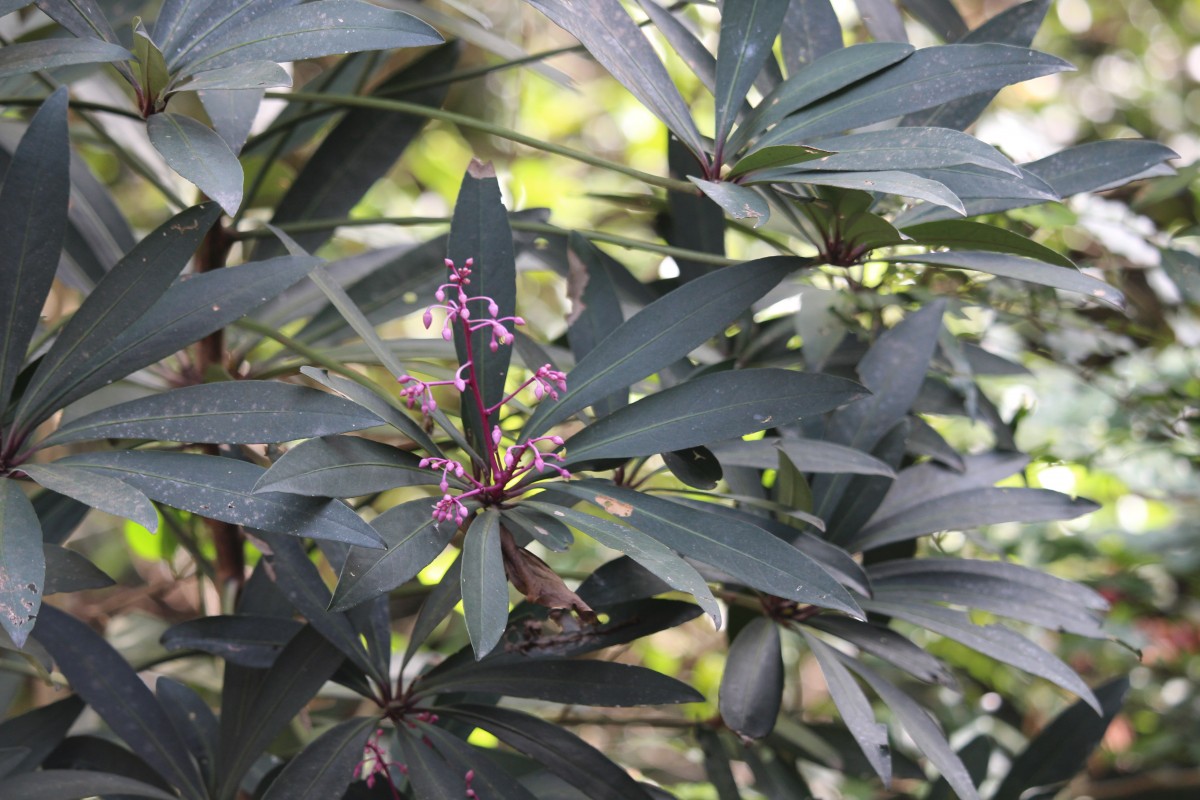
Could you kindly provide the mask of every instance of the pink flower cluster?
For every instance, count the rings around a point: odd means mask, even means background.
[[[465,396],[469,389],[485,431],[486,456],[482,465],[474,464],[472,473],[454,459],[430,457],[421,460],[420,467],[441,471],[442,479],[439,485],[443,495],[434,506],[432,517],[439,522],[452,522],[461,526],[471,514],[466,501],[474,501],[484,505],[498,504],[520,492],[520,478],[550,470],[567,480],[571,477],[569,471],[554,463],[564,461],[561,453],[541,451],[536,445],[544,441],[558,448],[564,443],[560,436],[540,436],[502,448],[503,431],[493,416],[529,386],[538,401],[548,396],[556,400],[567,388],[566,375],[549,364],[537,368],[531,377],[494,405],[485,408],[471,347],[471,334],[483,330],[490,331],[489,347],[493,352],[513,341],[513,334],[505,324],[524,325],[524,320],[517,316],[501,317],[498,304],[488,296],[469,296],[464,288],[469,285],[473,259],[467,259],[461,268],[448,259],[444,262],[450,273],[447,283],[442,284],[434,294],[439,302],[425,310],[423,321],[427,330],[433,323],[435,310],[443,311],[445,316],[441,333],[444,339],[453,341],[456,325],[466,334],[466,356],[451,380],[423,381],[409,374],[399,375],[400,394],[410,409],[419,403],[422,413],[430,416],[438,409],[431,387],[450,385]],[[469,307],[470,302],[484,303],[487,316],[472,317]],[[469,487],[458,495],[451,494],[451,480]]]

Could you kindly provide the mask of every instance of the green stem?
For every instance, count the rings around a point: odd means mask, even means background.
[[[358,383],[383,397],[387,396],[380,386],[370,379],[326,356],[320,351],[288,336],[267,325],[249,318],[244,318],[235,322],[235,326],[258,334],[273,340],[315,364]]]
[[[740,263],[737,259],[719,255],[656,243],[595,230],[574,230],[588,240],[611,244],[634,250],[650,252],[720,266],[727,266]],[[320,219],[276,225],[279,229],[289,234],[328,230],[332,228],[388,224],[405,226],[447,224],[452,220],[448,217],[373,217],[359,218]],[[512,229],[551,236],[565,237],[571,232],[549,224],[520,220],[510,220]],[[238,240],[261,238],[273,235],[265,226],[234,232],[233,237]]]
[[[140,122],[144,121],[140,113],[119,107],[88,101],[71,99],[68,106],[75,111],[93,111],[107,113],[132,119]],[[40,106],[45,98],[39,97],[0,97],[0,105],[4,106],[27,107],[33,107]]]
[[[570,148],[543,141],[507,128],[460,114],[411,102],[369,97],[298,92],[267,92],[265,97],[293,102],[318,103],[342,106],[366,108],[416,115],[445,122],[472,129],[583,163],[629,176],[650,185],[690,194],[699,194],[699,190],[690,182],[666,178],[637,170],[619,163]]]

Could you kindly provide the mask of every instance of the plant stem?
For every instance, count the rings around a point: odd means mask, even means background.
[[[347,95],[326,95],[318,93],[292,92],[267,92],[265,97],[293,102],[320,103],[341,106],[368,108],[422,116],[476,130],[537,149],[631,177],[650,185],[688,194],[699,194],[699,190],[691,183],[643,172],[616,162],[563,146],[543,141],[507,128],[461,114],[405,101]]]

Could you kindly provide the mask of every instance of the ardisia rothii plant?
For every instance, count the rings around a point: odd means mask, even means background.
[[[719,10],[674,4],[530,0],[667,127],[660,175],[498,126],[470,101],[479,81],[527,64],[561,81],[542,61],[563,50],[526,54],[457,6],[339,0],[104,2],[0,2],[0,100],[11,112],[0,127],[0,635],[0,799],[136,797],[212,800],[319,798],[594,798],[875,796],[1004,800],[1051,796],[1079,771],[1122,704],[1125,678],[1079,673],[1053,653],[1058,635],[1106,640],[1103,598],[1087,586],[1043,573],[972,530],[1017,523],[1026,537],[1096,509],[1096,503],[1028,485],[1032,472],[989,380],[1027,372],[985,338],[991,327],[1022,324],[994,290],[1002,282],[1044,304],[1086,303],[1089,314],[1120,313],[1122,292],[1042,243],[1017,209],[1168,172],[1172,151],[1142,139],[1092,142],[1022,165],[966,132],[1000,87],[1067,69],[1064,61],[1028,48],[1049,4],[1031,0],[970,29],[949,3],[871,2],[847,37],[827,0],[725,0]],[[506,209],[495,166],[468,158],[451,217],[366,218],[371,186],[414,185],[408,176],[447,131],[424,132],[426,120],[527,145],[626,181],[591,198],[616,231],[552,226],[553,209]],[[156,548],[168,579],[144,587],[94,508],[130,520],[125,542]],[[388,223],[399,244],[371,250],[346,234],[362,222]],[[704,764],[703,775],[631,749],[633,739]],[[266,88],[290,83],[278,116],[257,124]],[[983,695],[1009,698],[987,724],[970,708]],[[182,202],[173,171],[214,201]],[[1027,742],[1021,712],[1049,721]],[[155,613],[123,614],[131,598],[152,600]],[[679,57],[669,72],[646,33]],[[640,252],[627,266],[597,242]],[[910,46],[906,25],[943,44]],[[407,227],[449,226],[425,240]]]

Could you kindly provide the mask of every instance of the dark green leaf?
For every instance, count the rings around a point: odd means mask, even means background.
[[[168,677],[159,676],[155,684],[155,693],[161,705],[198,765],[206,785],[213,784],[219,735],[219,724],[215,715],[204,700],[191,688]]]
[[[42,544],[46,565],[46,579],[43,594],[66,593],[85,590],[106,588],[115,584],[111,578],[80,553],[51,543]]]
[[[760,173],[754,177],[756,181],[772,183],[781,182],[833,187],[896,195],[924,200],[952,210],[960,214],[965,214],[965,208],[961,200],[950,188],[935,180],[905,171],[853,172],[782,171],[769,173]]]
[[[164,0],[153,29],[153,39],[165,53],[169,54],[176,51],[183,36],[190,30],[202,13],[213,8],[215,3],[204,4],[196,3],[191,0]]]
[[[1015,232],[971,220],[945,220],[908,226],[902,230],[917,243],[934,247],[960,248],[974,250],[982,250],[1024,256],[1071,269],[1076,267],[1071,260],[1051,249]]]
[[[594,539],[602,545],[626,554],[668,586],[693,596],[719,628],[721,618],[719,607],[703,578],[695,569],[664,544],[636,529],[572,509],[548,504],[526,501],[521,507],[528,506],[570,525]]]
[[[77,37],[84,38],[90,37],[112,42],[117,38],[107,18],[96,0],[37,0],[37,7]]]
[[[166,112],[152,115],[147,122],[147,132],[151,142],[172,169],[219,203],[223,210],[231,216],[236,214],[242,202],[243,175],[240,163],[228,144],[216,132],[193,119],[179,114]]]
[[[759,103],[752,114],[741,124],[730,139],[728,152],[733,153],[745,146],[751,140],[799,109],[806,107],[901,61],[914,52],[912,45],[890,42],[861,44],[850,48],[840,49],[841,32],[839,24],[836,28],[839,45],[817,59],[800,68]],[[752,149],[758,152],[766,149],[761,142]],[[783,37],[786,48],[787,37]]]
[[[462,551],[462,566],[460,582],[466,624],[476,659],[481,659],[495,648],[502,636],[507,625],[509,612],[508,587],[500,539],[499,511],[488,507],[472,521],[464,539]]]
[[[716,59],[711,52],[700,40],[695,33],[670,10],[652,0],[638,0],[638,4],[674,51],[696,76],[704,87],[711,93],[715,92],[717,68]]]
[[[820,667],[830,694],[833,699],[841,717],[868,761],[885,786],[890,786],[892,779],[892,766],[886,725],[878,722],[866,696],[831,647],[812,635],[803,632],[804,638]]]
[[[994,147],[964,133],[946,128],[904,127],[864,132],[818,140],[815,145],[833,154],[805,162],[803,170],[883,171],[894,170],[929,169],[969,164],[993,171],[1019,176],[1019,169]]]
[[[960,44],[991,42],[1029,47],[1040,26],[1050,4],[1050,0],[1033,0],[1014,6],[996,15],[960,38],[955,36]],[[995,96],[996,91],[987,91],[906,116],[902,121],[901,125],[928,125],[964,130],[975,121]],[[940,4],[943,0],[909,0],[914,4]]]
[[[779,33],[788,4],[788,0],[727,0],[722,9],[716,75],[714,139],[720,152],[749,91],[767,59],[771,57],[771,50],[776,37]]]
[[[693,603],[664,599],[650,599],[606,605],[603,610],[607,617],[607,622],[591,626],[577,632],[559,635],[549,634],[529,634],[512,646],[523,655],[512,658],[575,657],[618,645],[624,645],[655,633],[682,625],[702,614],[702,609]],[[670,588],[660,583],[657,590],[665,591]],[[582,587],[578,596],[585,597]]]
[[[897,256],[880,259],[885,261],[919,263],[986,272],[1001,277],[1017,279],[1085,295],[1090,299],[1101,302],[1121,311],[1125,304],[1124,295],[1117,289],[1098,279],[1058,265],[1002,253],[973,251],[948,251],[907,256]]]
[[[752,181],[756,171],[774,170],[816,160],[832,155],[830,151],[806,146],[782,145],[759,149],[739,160],[733,165],[727,177],[731,179],[745,175]]]
[[[271,61],[260,61],[239,64],[192,74],[182,83],[172,87],[172,92],[195,91],[263,89],[277,87],[290,87],[292,83],[291,77],[283,67]]]
[[[469,297],[491,297],[498,309],[497,320],[515,315],[516,295],[516,273],[511,230],[494,169],[491,165],[473,159],[464,176],[456,203],[449,236],[448,257],[460,268],[472,259],[470,282],[465,291]],[[479,402],[486,408],[496,406],[504,397],[504,389],[512,351],[503,341],[494,352],[490,346],[494,335],[493,329],[485,326],[468,335],[460,325],[454,328],[454,339],[460,365],[472,360],[482,396],[476,399],[476,389],[471,384],[462,395],[462,413],[467,429],[473,436],[468,437],[480,452],[492,426],[498,422],[498,411],[490,413],[487,419],[480,419]],[[476,303],[470,309],[472,314],[482,317],[487,305]]]
[[[0,50],[0,78],[70,65],[101,63],[129,60],[134,56],[123,47],[94,39],[58,38],[8,44]]]
[[[659,119],[699,158],[706,152],[707,148],[693,121],[687,106],[651,45],[618,0],[593,0],[587,3],[578,3],[567,0],[529,0],[530,4],[577,38],[594,58]]]
[[[466,796],[466,773],[450,765],[433,746],[424,740],[423,729],[398,728],[396,738],[399,743],[400,754],[405,765],[409,784],[415,796],[423,800],[458,800]]]
[[[42,547],[42,531],[36,512],[16,480],[0,477],[0,624],[18,648],[24,644],[38,616],[44,591],[45,559]]]
[[[621,307],[617,275],[626,269],[577,232],[571,232],[568,241],[568,292],[572,302],[572,309],[568,319],[568,337],[571,350],[577,362],[594,349],[602,340],[623,323],[625,318]],[[608,413],[628,403],[628,391],[623,389],[594,404],[598,414]]]
[[[434,29],[415,17],[354,0],[320,0],[297,6],[286,4],[241,24],[230,25],[198,40],[190,50],[184,50],[172,59],[171,66],[189,74],[254,61],[284,62],[370,50],[382,50],[439,44],[444,40]]]
[[[743,800],[733,773],[729,755],[718,732],[703,726],[698,725],[693,728],[693,733],[700,747],[703,757],[706,776],[716,791],[717,800]]]
[[[129,519],[153,532],[158,530],[158,512],[145,494],[121,480],[86,469],[58,463],[22,465],[22,470],[40,485],[111,514]]]
[[[889,598],[869,601],[863,604],[870,610],[899,618],[947,637],[998,660],[1043,678],[1075,694],[1086,701],[1099,712],[1099,702],[1081,678],[1066,664],[1025,637],[999,624],[976,625],[966,613],[939,606]]]
[[[961,16],[949,0],[901,0],[902,6],[924,23],[945,41],[950,42],[961,39],[968,31],[967,25]]]
[[[815,105],[810,106],[786,119],[759,140],[758,146],[777,144],[798,144],[816,137],[887,120],[973,94],[998,89],[1004,86],[1071,69],[1071,65],[1059,58],[1022,47],[1000,44],[987,43],[937,46],[918,50],[897,65]]]
[[[257,689],[247,698],[227,691],[223,697],[221,719],[221,744],[218,763],[219,786],[213,796],[217,800],[232,800],[246,772],[278,734],[308,703],[343,661],[344,655],[310,626],[305,626],[285,647],[271,668],[252,684]]]
[[[1023,800],[1027,798],[1047,798],[1057,794],[1060,787],[1077,775],[1092,752],[1099,744],[1113,719],[1120,712],[1129,688],[1129,679],[1123,677],[1114,680],[1097,689],[1096,694],[1102,709],[1100,716],[1083,701],[1079,701],[1056,717],[1012,762],[1003,780],[991,800]],[[1043,791],[1033,791],[1044,787]]]
[[[290,619],[244,614],[233,616],[210,616],[187,621],[174,625],[163,634],[160,641],[167,651],[194,650],[205,652],[242,666],[266,670],[272,665],[283,648],[299,631],[303,624]]]
[[[134,246],[99,282],[61,331],[47,354],[41,359],[17,410],[16,420],[34,426],[47,418],[60,406],[53,400],[85,374],[98,354],[161,298],[188,261],[221,212],[216,204],[207,203],[184,210],[164,223]]]
[[[567,550],[575,540],[569,529],[563,522],[531,508],[520,507],[512,509],[507,509],[502,512],[502,524],[515,528],[524,533],[531,539],[554,551],[562,552]]]
[[[375,717],[361,718],[356,717],[336,725],[309,744],[288,763],[263,795],[263,800],[325,800],[342,796],[348,786],[355,778],[355,767],[362,761],[364,745],[378,723]]]
[[[488,731],[513,748],[539,761],[549,770],[583,791],[594,800],[651,800],[648,794],[631,777],[599,751],[565,729],[530,715],[510,709],[470,705],[457,705],[439,708],[441,712]]]
[[[208,797],[187,749],[154,696],[123,657],[88,626],[57,609],[45,605],[39,616],[36,638],[49,651],[73,688],[129,746],[133,752],[188,798]]]
[[[327,497],[352,497],[370,494],[401,486],[436,484],[440,479],[440,472],[419,467],[420,459],[408,452],[382,443],[352,436],[329,436],[309,440],[294,447],[286,453],[265,473],[254,488],[255,492],[284,492],[301,495]]]
[[[15,382],[24,365],[26,354],[58,265],[66,228],[69,191],[69,148],[66,121],[68,96],[66,88],[60,88],[46,99],[28,127],[9,164],[0,193],[0,239],[4,244],[0,254],[0,283],[8,300],[0,300],[0,410],[8,406]]]
[[[178,281],[144,314],[107,345],[100,349],[72,383],[56,394],[51,405],[59,408],[143,367],[156,362],[238,319],[279,292],[303,278],[320,260],[313,258],[284,257],[185,277]]]
[[[262,89],[239,90],[203,89],[196,93],[219,138],[233,154],[237,155],[248,137],[265,93]]]
[[[764,617],[757,617],[739,631],[729,648],[719,690],[719,710],[724,723],[741,736],[760,740],[773,730],[781,706],[783,687],[783,663],[779,631],[774,621]]]
[[[90,468],[116,476],[139,489],[156,501],[213,519],[258,529],[319,539],[329,539],[368,547],[381,546],[382,542],[376,532],[346,505],[336,500],[324,500],[272,492],[254,494],[252,488],[266,470],[240,460],[204,455],[155,451],[119,451],[72,456],[59,463]]]
[[[887,544],[945,530],[961,530],[1005,522],[1039,522],[1069,519],[1098,510],[1098,504],[1082,498],[1074,498],[1051,490],[1008,487],[987,487],[967,490],[939,498],[937,502],[903,510],[892,516],[877,517],[845,543],[847,550],[868,550]]]
[[[863,651],[882,659],[924,682],[948,688],[957,692],[961,690],[957,680],[946,665],[917,645],[895,631],[881,625],[825,615],[806,620],[806,625],[836,636],[854,645]]]
[[[441,553],[457,531],[453,523],[439,523],[432,518],[433,498],[422,498],[395,506],[374,519],[371,524],[384,540],[386,550],[352,547],[343,567],[331,604],[331,610],[340,611],[355,606],[408,582]]]
[[[422,605],[413,626],[404,658],[404,664],[408,663],[421,645],[425,644],[428,638],[461,600],[461,571],[462,561],[461,554],[456,556],[439,583],[433,586]]]
[[[6,719],[0,723],[0,747],[8,749],[20,746],[28,751],[26,758],[19,764],[12,767],[9,774],[29,772],[41,765],[45,759],[62,741],[85,707],[84,701],[73,694],[62,699]]]
[[[643,456],[706,444],[718,439],[748,434],[770,427],[787,424],[802,416],[822,413],[854,401],[864,395],[858,384],[829,375],[770,368],[710,373],[650,395],[595,422],[570,438],[566,446],[567,465],[609,458]]]
[[[1179,157],[1172,149],[1154,141],[1141,139],[1116,139],[1089,143],[1068,148],[1045,158],[1023,165],[1025,169],[1049,183],[1062,198],[1086,192],[1096,192],[1115,188],[1139,177],[1149,169]]]
[[[723,477],[722,467],[712,452],[702,445],[679,450],[660,453],[664,463],[675,477],[687,486],[705,491],[715,489],[718,483]]]
[[[710,338],[716,335],[792,271],[810,265],[807,260],[789,257],[769,257],[726,268],[691,281],[647,306],[611,333],[578,363],[568,376],[568,388],[556,402],[543,401],[525,427],[525,435],[533,436],[615,391],[623,389],[681,358]]]
[[[756,228],[768,221],[770,216],[770,207],[765,197],[751,188],[724,181],[718,182],[703,180],[689,175],[689,180],[734,219],[752,219],[752,227]]]
[[[862,616],[858,606],[844,588],[818,564],[795,548],[753,524],[722,517],[663,499],[595,480],[587,480],[560,485],[556,488],[599,506],[636,529],[676,551],[722,570],[750,587],[799,602],[842,611],[856,617]]]
[[[827,54],[843,47],[843,35],[840,23],[830,0],[793,0],[788,6],[784,19],[780,43],[783,58],[789,77],[793,76],[804,66]]]
[[[0,780],[0,795],[7,800],[85,800],[99,795],[147,798],[154,800],[177,800],[175,795],[137,780],[105,772],[71,769],[60,769],[25,773]]]
[[[716,455],[723,463],[767,469],[777,468],[778,452],[782,451],[801,473],[848,473],[894,477],[895,473],[889,465],[866,453],[847,446],[821,440],[787,437],[789,438],[723,443],[713,448]]]
[[[165,98],[163,94],[169,81],[169,77],[163,54],[152,40],[139,17],[134,19],[132,51],[137,64],[138,90],[144,97],[149,107],[161,110],[161,104]]]
[[[962,800],[979,800],[979,795],[965,767],[955,752],[951,749],[938,725],[929,713],[904,692],[862,663],[838,653],[843,662],[862,677],[881,698],[919,748],[937,768]]]
[[[558,703],[615,707],[701,702],[704,698],[687,684],[645,668],[594,660],[529,659],[516,662],[505,660],[472,664],[464,668],[443,671],[421,682],[421,694],[473,692],[534,699]]]
[[[274,381],[247,380],[223,382],[184,387],[124,403],[72,420],[43,442],[41,446],[99,439],[150,439],[191,443],[273,443],[362,429],[379,425],[379,419],[352,402],[324,392]]]
[[[259,533],[267,544],[269,552],[264,553],[272,580],[297,612],[318,632],[354,664],[355,669],[382,686],[389,681],[382,659],[373,659],[366,646],[365,628],[357,628],[349,615],[328,610],[332,595],[300,539],[275,534]]]
[[[389,424],[414,441],[429,455],[440,456],[442,452],[419,424],[406,414],[391,404],[388,399],[353,381],[325,370],[309,367],[301,367],[301,371],[304,375],[351,400],[377,417],[382,422]]]
[[[276,225],[314,219],[335,219],[345,217],[376,181],[385,176],[427,122],[426,118],[387,110],[356,108],[350,110],[325,138],[300,171],[283,198],[276,206],[271,222]],[[408,92],[395,92],[396,88],[421,80],[431,80],[448,73],[458,61],[460,46],[453,42],[427,53],[374,89],[370,96],[385,97],[437,108],[442,105],[449,87],[443,84]],[[314,251],[330,239],[333,229],[295,234],[296,241],[307,250]],[[256,247],[255,258],[277,255],[281,250],[267,240]],[[437,273],[439,268],[435,260],[427,264],[427,272]]]

